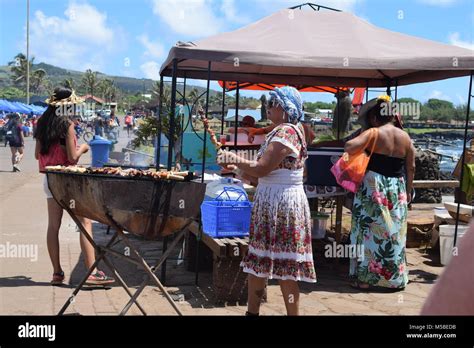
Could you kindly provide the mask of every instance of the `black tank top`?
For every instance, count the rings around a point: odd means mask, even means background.
[[[405,170],[405,159],[390,156],[376,153],[373,153],[370,159],[367,169],[378,173],[387,177],[400,177],[404,176]]]

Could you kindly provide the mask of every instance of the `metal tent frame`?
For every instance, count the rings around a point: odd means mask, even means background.
[[[162,68],[160,72],[160,91],[162,91],[164,82],[162,77],[166,76],[171,77],[171,101],[170,124],[168,136],[169,141],[168,158],[168,169],[170,170],[173,162],[172,155],[175,129],[177,82],[178,76],[183,76],[186,84],[186,74],[187,70],[179,68],[178,63],[182,60],[177,58],[173,58],[171,70]],[[472,92],[472,86],[473,72],[470,75],[468,98],[468,103],[465,122],[465,129],[463,151],[462,159],[463,163],[465,158],[465,151],[467,140],[467,135],[470,112],[470,99],[473,97]],[[157,114],[159,126],[157,131],[158,145],[156,160],[156,165],[158,169],[160,157],[159,152],[160,140],[162,132],[162,117],[164,116],[162,110],[162,92],[160,95],[159,110]],[[205,116],[208,117],[209,107],[209,96],[212,67],[213,62],[209,60],[207,63],[207,78]],[[237,131],[240,89],[241,83],[246,84],[246,75],[243,75],[241,80],[235,81],[236,85],[235,89],[236,97],[235,130]],[[397,101],[399,84],[397,79],[386,77],[386,93],[390,96],[394,87],[395,99]],[[306,3],[289,8],[302,10],[305,5],[316,11],[324,9],[340,12],[340,10],[311,3]],[[354,85],[350,87],[366,87],[366,101],[368,101],[369,87],[371,83],[367,80],[365,85],[357,86]],[[457,217],[454,238],[454,247],[456,247],[459,219]],[[224,80],[223,93],[222,110],[224,115],[226,89]],[[201,176],[204,182],[204,175],[206,159],[203,155]],[[206,136],[207,132],[204,128],[203,152],[204,154],[207,148]],[[166,261],[162,266],[162,279],[164,284],[166,273]],[[462,166],[460,180],[460,187],[464,176],[464,166]],[[222,116],[221,133],[223,135],[224,119]],[[165,237],[164,248],[166,252],[167,241]],[[460,205],[458,202],[457,212],[459,215]],[[237,137],[235,137],[234,146],[237,146]],[[216,75],[215,81],[219,81],[218,75]],[[183,93],[183,101],[186,99]],[[198,242],[201,237],[198,236]]]

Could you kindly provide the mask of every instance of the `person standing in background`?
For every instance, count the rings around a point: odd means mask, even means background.
[[[103,137],[104,135],[104,122],[102,118],[98,112],[97,115],[94,121],[94,127],[95,135]]]
[[[130,133],[131,129],[133,131],[134,122],[133,115],[132,116],[131,112],[127,112],[127,114],[125,117],[125,123],[127,130],[127,136],[130,137]]]
[[[109,140],[111,140],[116,143],[118,139],[118,131],[119,125],[120,125],[117,117],[116,117],[114,112],[112,110],[112,112],[108,121],[107,122],[109,131],[108,134]]]
[[[8,122],[6,126],[6,139],[9,144],[11,152],[11,159],[13,168],[13,172],[20,172],[19,164],[23,158],[24,152],[24,140],[22,128],[20,121],[20,116],[17,114],[10,114]]]

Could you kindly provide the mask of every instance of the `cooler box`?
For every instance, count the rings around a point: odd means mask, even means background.
[[[324,147],[316,148],[308,147],[308,159],[306,160],[307,176],[306,185],[327,186],[339,186],[333,174],[331,173],[330,169],[339,159],[344,154],[344,147]]]

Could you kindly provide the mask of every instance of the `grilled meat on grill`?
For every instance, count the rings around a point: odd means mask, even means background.
[[[124,177],[137,178],[144,177],[148,178],[152,178],[160,180],[173,180],[184,181],[189,174],[189,172],[185,171],[178,172],[168,171],[163,171],[143,170],[132,168],[127,169],[123,169],[119,167],[102,167],[98,168],[92,167],[87,168],[78,166],[45,166],[46,171],[51,171],[72,173],[95,174],[116,175]]]

